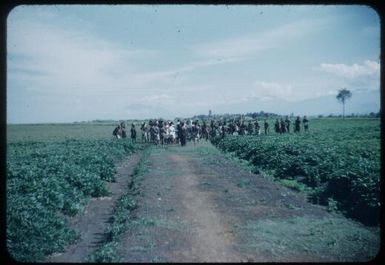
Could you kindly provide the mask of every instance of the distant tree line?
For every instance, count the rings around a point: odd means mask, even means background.
[[[372,112],[371,112],[368,114],[361,114],[353,113],[346,115],[345,116],[345,117],[352,118],[356,117],[367,118],[377,118],[381,117],[381,111],[376,112],[378,113]],[[322,114],[318,115],[318,118],[325,118],[323,117],[332,118],[340,118],[344,116],[341,114],[335,115],[337,114],[321,115]]]
[[[239,113],[231,114],[227,113],[223,114],[214,114],[204,115],[204,114],[192,116],[191,119],[196,120],[194,119],[206,120],[220,118],[225,118],[244,117],[242,118],[248,117],[253,119],[260,118],[264,118],[279,117],[280,115],[273,113],[266,112],[262,111],[258,112],[250,112],[243,114],[245,113]]]

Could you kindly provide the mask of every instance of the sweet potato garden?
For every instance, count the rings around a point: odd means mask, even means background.
[[[381,139],[381,127],[379,118],[315,118],[310,121],[310,128],[307,132],[279,134],[271,131],[266,135],[238,135],[216,136],[207,141],[203,139],[196,143],[189,141],[185,147],[176,144],[158,145],[142,142],[139,131],[136,143],[129,138],[115,139],[111,132],[116,124],[109,122],[64,124],[7,125],[6,174],[6,244],[10,257],[20,262],[181,262],[186,261],[197,262],[230,261],[240,262],[267,261],[367,261],[376,257],[380,246],[380,187],[381,165],[380,155]]]

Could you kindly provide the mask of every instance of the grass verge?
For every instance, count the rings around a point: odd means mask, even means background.
[[[250,220],[244,226],[235,227],[249,239],[248,247],[254,251],[269,253],[274,258],[285,261],[285,257],[289,258],[294,257],[298,258],[298,262],[305,261],[310,257],[319,257],[319,262],[324,261],[347,262],[368,261],[375,258],[378,253],[380,246],[380,239],[377,233],[370,231],[358,224],[351,223],[345,219],[336,217],[324,219],[320,219],[315,217],[302,216],[288,219],[268,219],[256,221]]]

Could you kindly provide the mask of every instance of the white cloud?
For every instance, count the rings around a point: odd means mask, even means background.
[[[129,49],[93,36],[88,32],[77,29],[68,29],[57,27],[26,19],[21,19],[9,24],[8,31],[8,74],[11,79],[25,80],[31,87],[36,87],[41,92],[64,94],[72,93],[79,94],[90,92],[95,93],[103,93],[130,88],[141,88],[152,82],[163,82],[166,77],[162,74],[157,74],[145,72],[140,72],[137,68],[138,62],[157,56],[154,50],[134,49]]]
[[[351,79],[355,79],[357,78],[371,76],[375,76],[379,75],[380,71],[380,64],[374,61],[367,60],[362,64],[354,64],[350,65],[344,64],[335,64],[323,63],[319,66],[322,68],[320,69],[328,73],[338,76]]]
[[[250,59],[250,56],[255,55],[266,50],[283,47],[284,49],[287,43],[292,41],[301,39],[305,35],[316,31],[320,27],[324,25],[327,21],[323,19],[314,19],[310,20],[300,20],[262,32],[257,35],[251,34],[244,36],[239,36],[231,38],[193,46],[192,49],[196,54],[208,58],[219,58],[223,60],[230,60],[228,62],[245,60]]]
[[[143,103],[147,105],[171,105],[176,103],[176,102],[175,98],[167,94],[156,94],[154,95],[149,95],[138,99],[137,101]]]
[[[292,96],[293,94],[293,87],[289,84],[284,84],[272,82],[259,81],[255,81],[253,85],[255,89],[253,90],[254,94],[256,94],[261,98],[288,98]]]

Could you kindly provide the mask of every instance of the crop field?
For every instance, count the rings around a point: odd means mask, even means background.
[[[297,134],[293,133],[281,135],[270,131],[269,135],[253,136],[231,136],[223,139],[219,137],[211,141],[221,150],[234,153],[237,157],[247,160],[254,166],[255,173],[261,173],[282,180],[281,183],[298,190],[307,190],[310,200],[340,210],[348,216],[367,224],[375,225],[379,223],[380,199],[380,141],[381,131],[379,119],[318,119],[310,121],[310,131]],[[270,126],[274,123],[271,119]]]
[[[185,249],[198,249],[207,260],[211,259],[211,249],[227,249],[221,235],[230,230],[240,235],[238,239],[233,234],[232,241],[250,252],[239,251],[235,260],[243,260],[246,254],[256,260],[266,261],[309,260],[313,261],[364,260],[374,257],[378,248],[378,228],[380,208],[380,173],[381,169],[380,152],[381,135],[380,120],[367,118],[335,119],[331,118],[311,119],[308,132],[279,134],[273,131],[275,119],[269,118],[270,130],[269,135],[229,135],[194,144],[190,141],[185,148],[178,145],[150,147],[141,143],[140,122],[136,121],[137,143],[132,143],[129,134],[130,122],[126,122],[127,139],[115,139],[112,135],[115,122],[70,124],[7,125],[6,177],[6,211],[7,249],[15,260],[25,262],[41,262],[52,256],[53,261],[65,261],[72,254],[65,249],[79,242],[85,227],[70,228],[69,219],[83,215],[91,221],[94,213],[87,213],[86,208],[94,198],[111,196],[110,183],[119,183],[121,175],[134,177],[130,187],[114,187],[122,190],[123,195],[107,208],[115,210],[110,215],[111,223],[95,233],[103,235],[100,246],[89,246],[90,251],[72,259],[80,262],[91,261],[178,261],[196,257]],[[300,230],[302,226],[309,231],[309,236],[296,239],[298,235],[294,231],[291,236],[296,243],[295,252],[282,251],[287,247],[282,240],[277,246],[277,239],[282,237],[280,231],[289,237],[288,231]],[[314,233],[314,212],[318,214],[325,230]],[[187,230],[177,230],[170,226],[160,227],[162,222],[189,226]],[[120,170],[120,162],[130,161],[126,169],[133,170],[133,174]],[[179,248],[180,256],[170,258],[168,250]],[[145,149],[142,160],[129,160]],[[297,200],[297,193],[304,194],[310,202]],[[168,237],[175,239],[176,244],[164,245]],[[330,250],[331,244],[340,246],[334,252]],[[141,224],[140,220],[156,220],[151,223]],[[185,243],[196,247],[182,249]],[[274,224],[282,230],[268,228]],[[223,257],[214,255],[213,262]],[[321,204],[323,208],[318,208],[312,204]],[[136,208],[135,217],[129,215]],[[341,232],[334,235],[327,230]],[[218,220],[229,220],[227,225]],[[211,196],[215,193],[216,203]],[[222,211],[213,210],[220,206]],[[263,128],[263,120],[258,120]],[[150,229],[154,229],[154,239]],[[224,218],[233,215],[237,218]],[[133,227],[138,227],[138,234]]]
[[[75,232],[67,228],[63,216],[73,216],[81,212],[90,197],[106,196],[109,192],[106,187],[106,182],[114,182],[117,161],[134,152],[135,147],[128,138],[118,141],[112,137],[112,125],[60,125],[9,125],[7,133],[7,183],[7,246],[10,253],[17,261],[41,261],[45,255],[62,250],[66,244],[74,241],[78,236]]]

